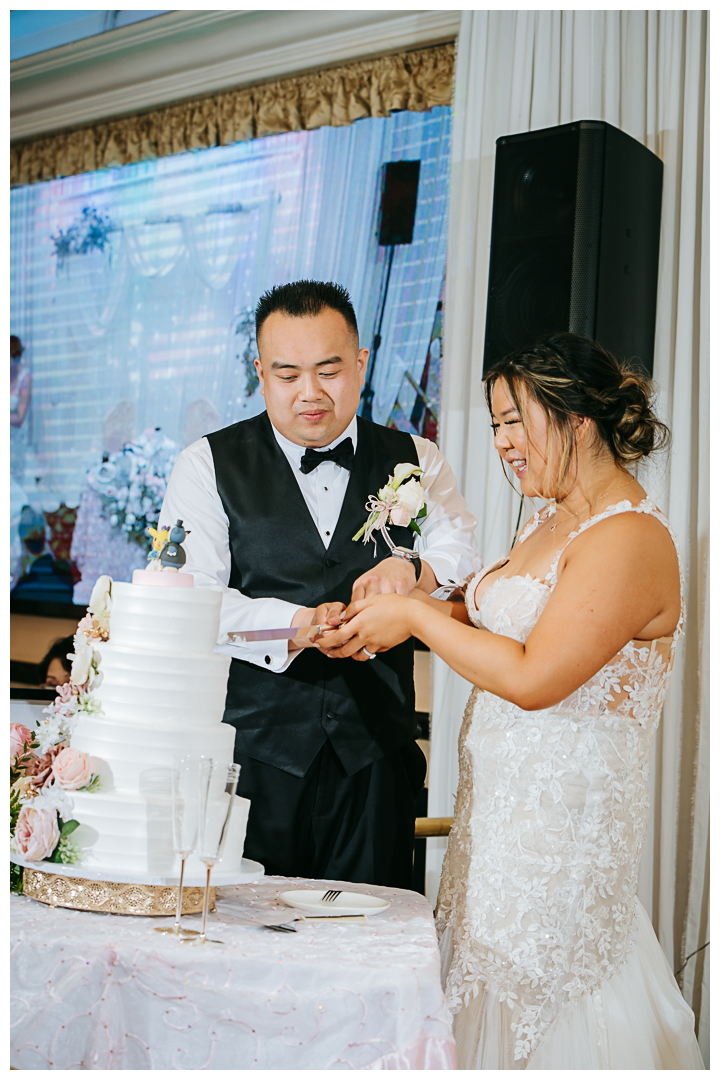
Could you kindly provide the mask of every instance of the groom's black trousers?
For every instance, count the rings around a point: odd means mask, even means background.
[[[236,760],[241,766],[238,793],[251,801],[244,855],[261,863],[269,875],[330,879],[411,889],[416,797],[423,785],[426,768],[425,755],[414,740],[349,776],[327,740],[304,777],[299,778],[267,764],[236,753]]]

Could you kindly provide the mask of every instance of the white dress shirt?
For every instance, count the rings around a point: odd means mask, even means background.
[[[181,518],[189,534],[183,545],[187,558],[185,569],[193,574],[196,585],[213,588],[223,593],[219,635],[231,632],[289,627],[300,606],[274,597],[251,598],[228,586],[231,567],[228,520],[216,487],[212,450],[204,437],[181,451],[171,474],[159,521],[166,526]],[[433,571],[440,587],[435,595],[445,595],[466,578],[483,567],[475,535],[476,519],[468,512],[450,468],[434,443],[412,434],[423,475],[419,478],[427,492],[427,515],[421,522],[422,535],[415,538],[415,549]],[[323,462],[307,475],[302,473],[299,466],[306,448],[290,441],[273,427],[274,436],[288,461],[326,549],[337,524],[350,475],[348,471],[332,461]],[[299,653],[288,650],[287,640],[219,645],[214,650],[281,673]],[[357,423],[354,417],[347,429],[323,450],[332,449],[349,436],[357,445]]]

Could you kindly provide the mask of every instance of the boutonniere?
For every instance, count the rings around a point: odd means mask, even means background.
[[[425,490],[420,481],[415,478],[415,474],[422,476],[423,472],[419,467],[409,463],[396,464],[393,475],[388,477],[388,483],[378,491],[377,495],[369,497],[366,508],[369,512],[368,519],[352,538],[355,542],[362,537],[364,544],[372,538],[376,545],[375,531],[379,531],[383,538],[392,550],[395,546],[387,532],[386,526],[389,518],[391,525],[408,526],[420,536],[421,532],[418,521],[427,515],[427,498]]]

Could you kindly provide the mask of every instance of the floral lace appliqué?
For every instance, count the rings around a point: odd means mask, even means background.
[[[474,689],[468,702],[459,738],[460,771],[454,823],[445,859],[438,903],[438,932],[452,934],[452,954],[445,989],[450,1010],[457,1013],[484,985],[512,1010],[516,1061],[528,1058],[564,1004],[596,989],[615,973],[631,948],[639,859],[647,829],[649,759],[684,618],[684,610],[673,637],[652,642],[630,642],[591,679],[557,706],[530,713],[484,690]],[[475,609],[473,580],[467,590],[468,610],[474,623],[524,643],[556,585],[560,551],[545,581],[517,576],[496,578]],[[648,499],[636,506],[624,501],[587,521],[570,539],[602,519],[623,512],[648,512],[670,527]]]

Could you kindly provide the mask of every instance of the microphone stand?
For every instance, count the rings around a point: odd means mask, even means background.
[[[361,397],[362,406],[361,415],[363,419],[372,420],[373,402],[375,392],[372,385],[379,347],[381,343],[381,329],[384,315],[395,248],[395,244],[389,245],[390,253],[387,266],[382,300],[376,332],[373,339],[373,344],[366,377]]]

